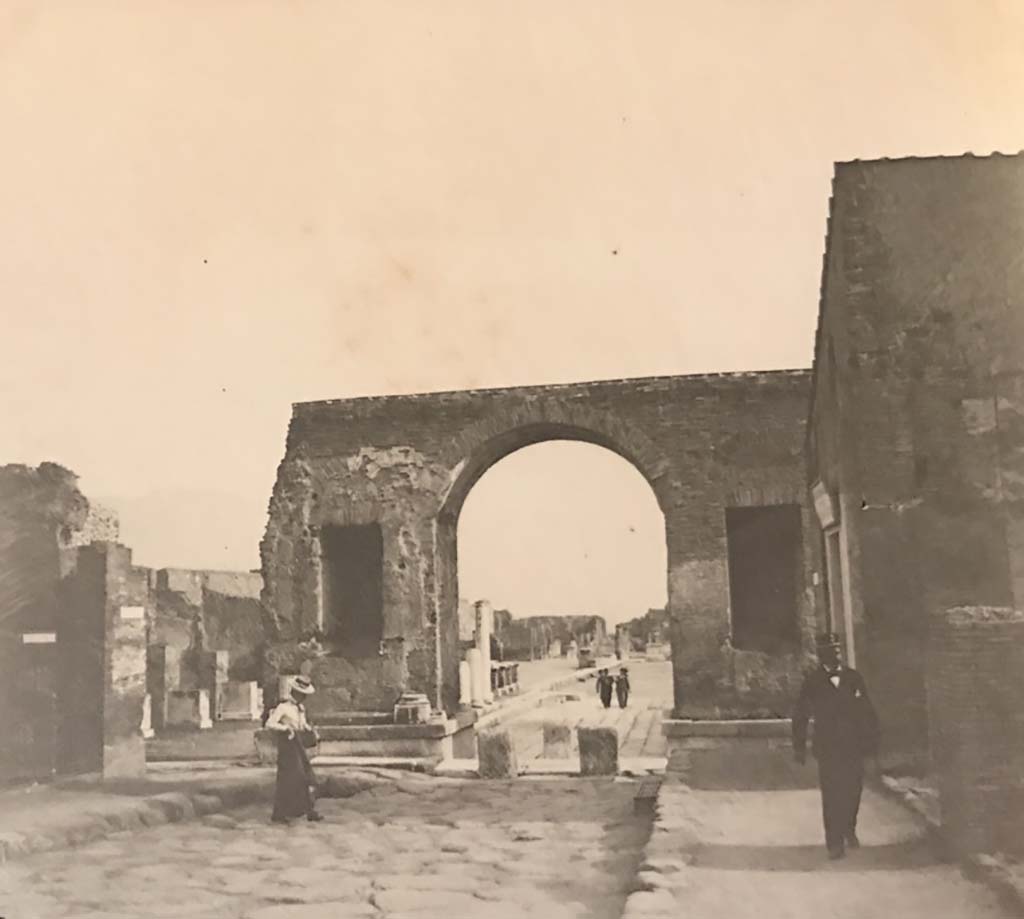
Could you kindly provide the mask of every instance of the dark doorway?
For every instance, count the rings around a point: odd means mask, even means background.
[[[801,525],[800,508],[796,504],[759,507],[728,508],[726,514],[733,646],[738,649],[774,653],[789,651],[797,644],[799,637],[798,591],[801,542]]]
[[[378,654],[383,635],[383,539],[380,524],[326,527],[322,533],[324,608],[324,631],[337,652],[348,657],[363,657]]]

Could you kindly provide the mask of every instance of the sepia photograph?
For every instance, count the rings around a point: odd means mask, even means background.
[[[0,919],[1024,919],[1024,4],[1014,0],[637,0],[135,0],[0,0]]]

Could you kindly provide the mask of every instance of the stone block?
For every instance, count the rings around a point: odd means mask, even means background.
[[[608,727],[588,727],[580,726],[578,730],[581,774],[585,776],[610,775],[618,775],[618,734],[616,729]]]
[[[570,757],[572,748],[572,730],[570,725],[558,722],[544,722],[543,727],[543,746],[542,759],[561,759]]]
[[[514,747],[510,733],[503,730],[481,731],[477,737],[478,763],[478,771],[481,778],[515,778],[518,774],[518,767]]]
[[[456,759],[471,759],[477,756],[476,732],[472,726],[457,731],[453,736],[452,740],[453,750],[453,757]]]

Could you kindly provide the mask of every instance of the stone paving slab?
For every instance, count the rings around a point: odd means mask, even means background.
[[[767,914],[788,919],[854,919],[870,916],[899,916],[903,919],[997,919],[1011,915],[988,889],[965,878],[956,867],[938,860],[919,822],[897,804],[870,790],[866,791],[859,829],[862,847],[836,863],[827,859],[822,838],[820,797],[814,789],[763,790],[694,790],[677,775],[669,774],[660,789],[656,820],[637,875],[637,889],[627,900],[623,919],[666,919],[683,915],[693,919],[762,919]]]
[[[324,823],[297,822],[285,827],[270,825],[265,803],[187,826],[175,825],[113,837],[68,851],[43,853],[0,867],[0,915],[38,919],[152,919],[327,919],[341,917],[480,919],[619,919],[650,824],[631,813],[635,782],[610,780],[452,781],[408,774],[403,781],[343,800],[323,801]]]
[[[984,882],[1002,898],[1017,915],[1024,916],[1024,865],[1003,855],[982,853],[967,857],[964,868],[970,876]],[[926,779],[911,777],[894,777],[885,775],[881,778],[880,789],[918,816],[939,846],[946,846],[942,833],[938,792],[933,783]]]
[[[537,759],[519,764],[519,775],[557,776],[580,776],[580,763],[577,756],[567,759]],[[663,773],[667,763],[666,757],[634,757],[619,760],[619,776],[637,776]],[[469,778],[478,775],[478,761],[474,759],[451,759],[437,765],[434,770],[434,775]]]

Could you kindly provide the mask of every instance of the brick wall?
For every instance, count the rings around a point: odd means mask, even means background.
[[[302,657],[297,643],[317,625],[321,598],[319,527],[380,522],[384,536],[384,641],[386,653],[407,670],[395,673],[405,688],[424,691],[449,710],[457,705],[458,626],[455,533],[462,500],[487,468],[515,449],[550,439],[582,440],[612,449],[633,463],[650,483],[665,514],[670,612],[674,625],[676,709],[767,707],[788,710],[814,626],[809,563],[805,558],[799,581],[800,648],[781,658],[731,649],[724,507],[760,503],[806,503],[803,452],[809,379],[805,371],[643,379],[557,386],[333,401],[295,405],[262,546],[265,603],[275,654],[290,665]]]
[[[0,747],[0,780],[49,777],[56,768],[57,700],[57,645],[52,643],[24,644],[25,632],[44,636],[55,632],[60,618],[59,590],[62,576],[68,567],[69,546],[88,518],[89,504],[77,487],[77,476],[57,464],[45,463],[36,468],[19,465],[0,466],[0,694],[9,716],[5,741]]]
[[[1004,608],[957,608],[934,617],[928,641],[927,680],[932,762],[939,784],[943,832],[960,853],[1001,852],[1017,855],[1024,853],[1024,716],[1020,701],[1024,692],[1024,613]]]

